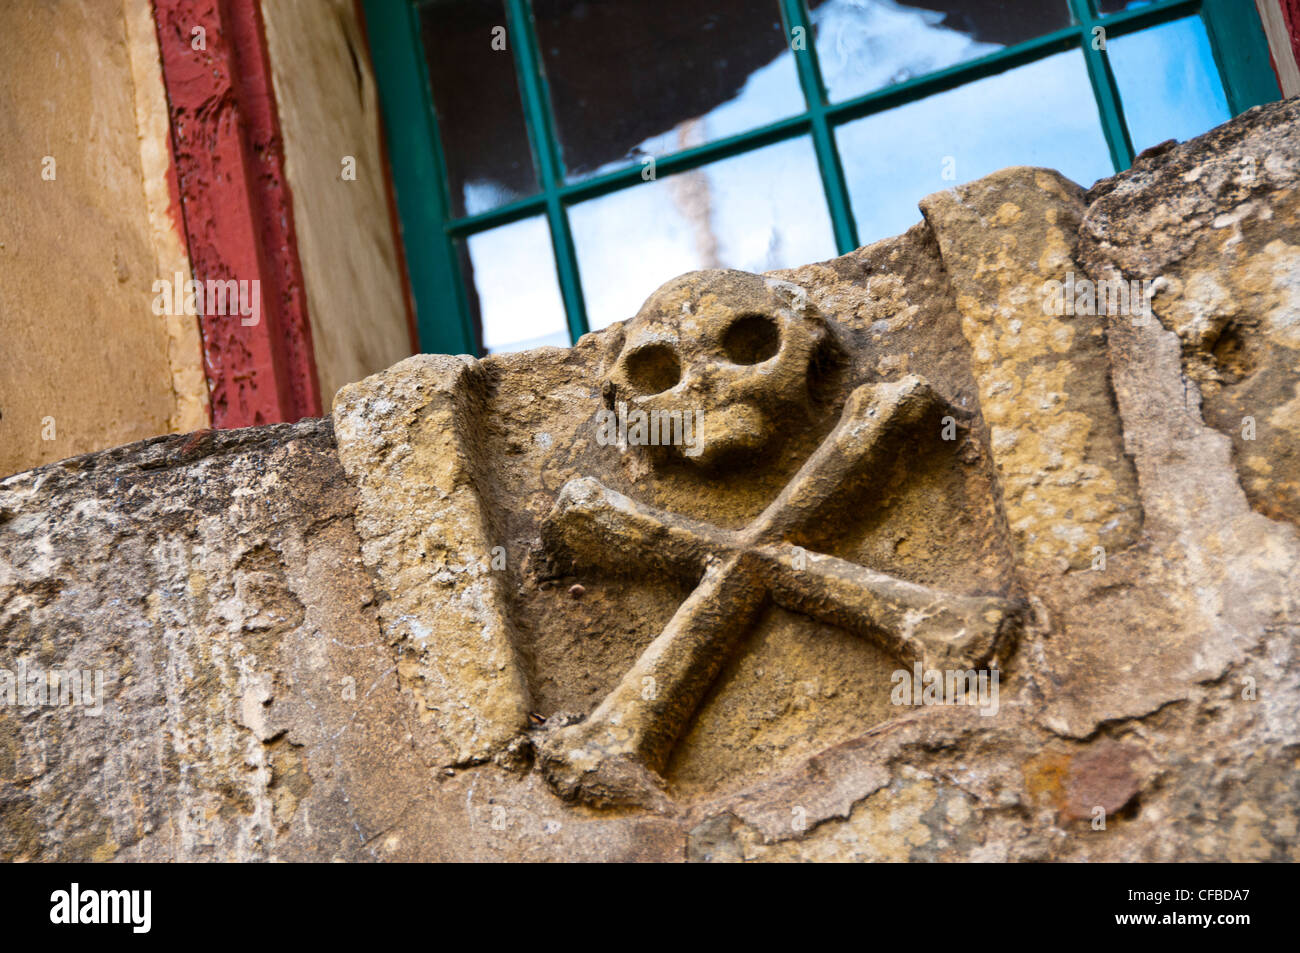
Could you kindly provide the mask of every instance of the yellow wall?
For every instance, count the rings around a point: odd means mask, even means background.
[[[190,278],[190,267],[168,184],[170,133],[151,0],[10,0],[0,21],[0,475],[167,432],[185,432],[210,424],[198,323],[194,317],[153,315],[154,279]],[[265,0],[263,10],[322,398],[327,413],[335,390],[405,358],[411,352],[398,256],[386,197],[376,89],[352,0]],[[53,181],[42,180],[43,157],[54,158]],[[355,158],[355,180],[345,179],[343,157]]]
[[[264,0],[262,7],[294,213],[322,400],[327,413],[336,390],[411,355],[398,258],[384,185],[377,92],[352,0]],[[355,158],[355,180],[344,179],[344,156]]]
[[[154,435],[207,425],[206,392],[195,320],[158,317],[152,312],[154,278],[185,266],[183,247],[166,211],[166,113],[149,1],[9,0],[0,27],[0,475]]]

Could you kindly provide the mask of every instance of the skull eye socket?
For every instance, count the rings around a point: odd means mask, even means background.
[[[728,359],[736,364],[749,365],[761,363],[773,357],[780,348],[780,332],[776,323],[771,317],[760,314],[748,314],[737,317],[724,332],[721,343],[722,348]]]
[[[640,348],[628,355],[624,365],[628,380],[633,386],[644,395],[652,395],[669,389],[678,383],[681,376],[680,363],[674,350],[666,344],[651,344]]]

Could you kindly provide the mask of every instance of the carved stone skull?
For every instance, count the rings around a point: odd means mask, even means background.
[[[705,468],[746,461],[775,443],[777,437],[806,422],[811,409],[810,378],[814,363],[830,344],[827,322],[796,285],[734,270],[707,270],[684,274],[659,287],[626,326],[623,348],[605,380],[605,398],[648,413],[699,412],[700,434],[695,448],[672,447],[668,452]]]

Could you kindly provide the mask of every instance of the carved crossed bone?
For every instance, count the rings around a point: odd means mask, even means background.
[[[835,428],[767,509],[742,531],[724,529],[639,503],[586,477],[566,483],[542,528],[546,546],[586,565],[634,564],[699,583],[619,684],[584,721],[553,730],[540,746],[543,770],[559,794],[601,804],[662,802],[660,772],[675,742],[734,647],[770,601],[782,607],[877,640],[907,662],[919,661],[928,668],[969,668],[987,660],[1018,623],[1019,604],[1002,598],[958,595],[893,577],[833,556],[807,551],[793,542],[836,517],[874,473],[883,472],[900,439],[936,417],[945,404],[926,383],[913,375],[895,383],[860,387],[852,393]]]

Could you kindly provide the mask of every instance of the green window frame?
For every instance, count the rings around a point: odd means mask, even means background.
[[[582,287],[567,211],[571,205],[642,183],[639,165],[576,182],[566,182],[529,0],[504,0],[507,30],[519,83],[529,141],[537,167],[540,192],[483,213],[458,218],[451,216],[445,164],[420,38],[417,0],[363,0],[388,144],[422,351],[481,354],[461,277],[456,242],[475,233],[541,214],[547,219],[571,342],[589,331]],[[765,126],[656,159],[657,174],[664,177],[800,136],[811,137],[839,255],[855,250],[859,243],[846,182],[833,134],[837,125],[930,96],[1065,50],[1081,49],[1115,172],[1129,167],[1134,159],[1118,89],[1105,52],[1093,49],[1093,27],[1104,26],[1106,41],[1190,15],[1201,16],[1232,115],[1280,97],[1264,32],[1251,0],[1160,0],[1136,9],[1100,16],[1093,0],[1068,0],[1075,24],[994,53],[841,102],[829,103],[804,0],[771,0],[779,4],[787,37],[801,27],[806,41],[794,57],[807,110],[800,114]]]

